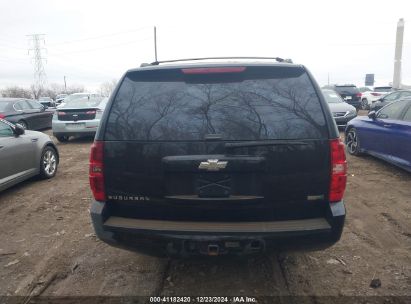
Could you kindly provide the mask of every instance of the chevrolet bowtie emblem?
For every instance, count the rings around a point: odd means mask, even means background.
[[[221,169],[227,168],[226,167],[228,162],[226,161],[220,161],[217,159],[210,159],[204,162],[201,162],[198,168],[201,169],[203,169],[209,171],[218,171]]]

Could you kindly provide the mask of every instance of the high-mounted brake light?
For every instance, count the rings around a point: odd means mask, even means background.
[[[334,139],[330,141],[330,147],[331,169],[331,176],[329,194],[329,202],[338,202],[342,200],[346,186],[347,176],[347,165],[345,153],[345,147],[343,143],[338,139]]]
[[[190,68],[182,69],[183,74],[208,74],[227,73],[239,73],[245,71],[246,67],[217,67],[213,68]]]
[[[100,201],[105,201],[106,199],[104,181],[104,167],[103,163],[104,147],[104,143],[99,141],[95,141],[91,148],[89,168],[89,180],[91,189],[95,200]]]

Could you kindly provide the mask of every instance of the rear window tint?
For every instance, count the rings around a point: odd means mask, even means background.
[[[341,94],[355,94],[359,93],[359,91],[357,87],[351,86],[337,86],[333,89],[336,91]]]
[[[248,66],[244,72],[200,75],[186,75],[179,69],[170,69],[129,72],[122,83],[112,105],[106,126],[105,140],[147,140],[151,141],[172,140],[202,140],[210,134],[219,134],[223,140],[305,139],[325,138],[327,134],[324,116],[318,97],[308,76],[303,68],[277,67],[252,67]]]
[[[392,91],[392,88],[390,87],[375,87],[374,90],[374,92],[388,92]]]

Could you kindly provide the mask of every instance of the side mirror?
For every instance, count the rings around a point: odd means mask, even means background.
[[[14,128],[14,133],[16,137],[17,137],[24,134],[25,132],[24,128],[21,125],[17,124],[16,124]]]
[[[375,111],[371,111],[368,113],[368,117],[373,120],[377,119],[376,118],[376,112]]]

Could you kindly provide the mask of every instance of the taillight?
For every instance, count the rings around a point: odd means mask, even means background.
[[[372,91],[371,95],[375,96],[379,96],[382,94],[373,92]]]
[[[331,177],[329,193],[329,202],[337,202],[342,200],[346,186],[347,176],[347,165],[345,153],[345,148],[343,143],[338,139],[330,140],[331,171]]]
[[[220,67],[216,68],[190,68],[182,69],[183,74],[205,74],[224,73],[239,73],[245,71],[246,67]]]
[[[5,115],[1,114],[0,115],[0,119],[6,118],[5,117]]]
[[[106,199],[104,181],[104,170],[103,161],[104,143],[99,141],[95,141],[91,148],[89,168],[89,176],[90,186],[94,196],[95,200],[100,201],[105,201]]]
[[[88,111],[85,113],[89,115],[96,114],[96,111],[94,110],[90,110],[92,111]]]
[[[358,93],[357,92],[356,97],[360,97],[361,99],[362,93]]]
[[[58,111],[57,115],[59,116],[63,116],[66,115],[66,112]]]

